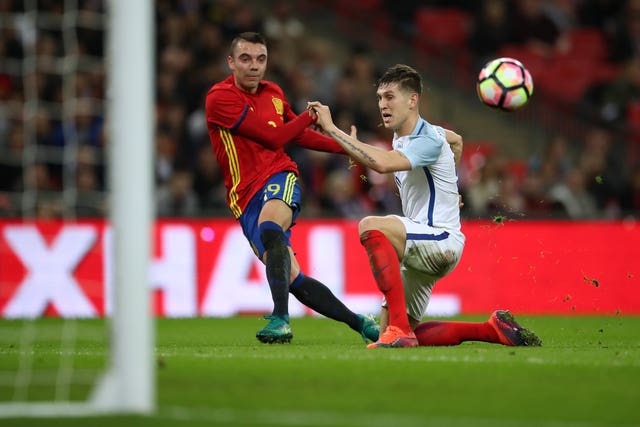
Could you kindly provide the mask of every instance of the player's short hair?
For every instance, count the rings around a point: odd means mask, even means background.
[[[423,87],[422,78],[420,74],[413,68],[404,64],[396,64],[386,70],[382,76],[377,81],[376,86],[378,89],[381,85],[385,85],[393,83],[397,83],[401,89],[421,95]]]
[[[233,57],[235,49],[239,41],[243,40],[244,41],[251,43],[264,45],[266,48],[266,38],[259,33],[255,32],[242,32],[235,37],[232,41],[230,45],[230,56]]]

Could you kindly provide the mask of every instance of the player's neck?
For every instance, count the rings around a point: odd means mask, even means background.
[[[399,137],[407,136],[412,134],[418,122],[419,118],[419,114],[415,113],[408,116],[406,120],[403,122],[399,128],[395,130],[396,135]]]

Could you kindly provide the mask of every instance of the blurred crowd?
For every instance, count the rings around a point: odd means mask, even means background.
[[[507,158],[497,145],[468,141],[459,171],[465,218],[509,217],[593,219],[637,216],[640,206],[639,138],[629,131],[635,113],[640,123],[640,0],[572,0],[392,1],[380,0],[328,1],[156,0],[156,101],[155,164],[156,206],[159,217],[227,216],[224,184],[207,135],[203,99],[210,86],[229,75],[226,60],[230,40],[241,31],[260,31],[268,38],[269,58],[267,78],[281,84],[294,110],[301,113],[309,99],[330,104],[336,123],[344,130],[356,124],[360,139],[388,148],[392,135],[380,127],[374,85],[381,71],[389,65],[374,45],[361,39],[350,41],[341,34],[314,34],[311,23],[323,14],[360,3],[391,22],[389,36],[401,42],[415,36],[417,29],[413,18],[420,8],[457,8],[472,16],[467,47],[470,69],[497,54],[503,46],[517,44],[547,57],[568,48],[565,35],[574,27],[598,28],[607,40],[607,63],[621,70],[589,87],[575,107],[575,115],[584,119],[581,133],[566,135],[558,129],[526,159]],[[68,27],[69,13],[61,0],[38,0],[38,12],[29,11],[21,0],[0,0],[0,216],[33,216],[43,218],[104,216],[108,208],[106,169],[105,104],[105,2],[101,0],[78,0],[74,26]],[[290,147],[290,154],[299,164],[303,189],[303,217],[357,217],[401,210],[391,177],[368,171],[340,156]]]

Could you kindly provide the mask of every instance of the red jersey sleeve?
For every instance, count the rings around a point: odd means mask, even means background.
[[[219,89],[207,95],[206,102],[206,113],[207,121],[219,126],[233,130],[243,119],[248,109],[248,105],[231,90]]]
[[[345,150],[333,139],[319,132],[310,129],[306,129],[295,141],[296,144],[300,146],[318,151],[333,153],[346,154]]]
[[[254,113],[249,110],[236,128],[238,133],[255,141],[273,150],[280,148],[297,137],[300,133],[305,131],[308,126],[313,123],[313,120],[308,112],[304,112],[282,126],[274,127],[258,119]]]
[[[298,136],[314,121],[308,111],[297,116],[293,115],[292,119],[281,126],[275,127],[260,119],[244,100],[231,90],[219,90],[206,99],[206,115],[209,122],[229,129],[234,133],[241,135],[273,150],[280,148]],[[290,117],[291,110],[287,109],[286,117]]]

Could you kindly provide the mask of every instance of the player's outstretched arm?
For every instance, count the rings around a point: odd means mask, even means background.
[[[313,122],[313,118],[310,113],[304,112],[290,121],[281,126],[274,127],[261,120],[252,112],[248,112],[244,118],[237,127],[237,132],[273,150],[279,149],[298,136]]]
[[[308,107],[317,117],[316,124],[323,128],[325,133],[336,141],[345,151],[352,158],[363,165],[380,173],[386,173],[411,169],[411,165],[408,159],[402,154],[396,150],[389,151],[363,143],[357,139],[355,126],[351,126],[351,135],[349,135],[339,129],[333,122],[329,107],[319,102],[316,101],[308,103]]]
[[[275,150],[279,149],[303,133],[307,127],[314,122],[314,116],[306,111],[297,116],[293,114],[282,126],[276,126],[260,118],[243,99],[239,99],[237,95],[231,91],[223,90],[218,90],[208,94],[206,100],[206,109],[207,123],[210,129],[220,127],[228,129],[233,133],[241,135],[254,141],[270,149]]]

